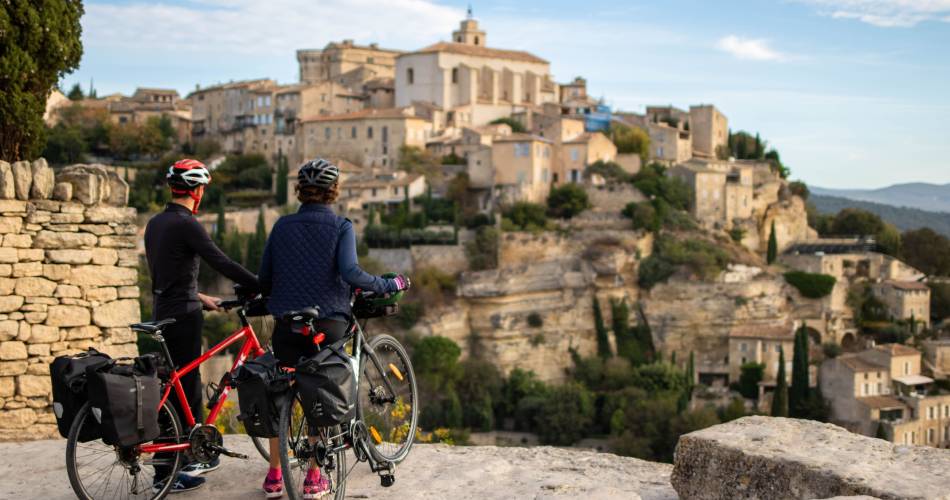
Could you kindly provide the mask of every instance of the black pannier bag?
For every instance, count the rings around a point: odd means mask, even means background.
[[[297,365],[295,371],[296,388],[300,398],[304,413],[310,425],[317,427],[327,427],[341,424],[354,418],[356,410],[357,389],[351,359],[342,349],[345,339],[325,348],[312,357],[301,360]]]
[[[62,437],[67,438],[74,419],[87,400],[86,391],[86,370],[104,365],[110,361],[111,357],[91,348],[87,351],[74,355],[57,357],[50,365],[50,373],[53,401],[53,408],[59,432]],[[86,442],[100,438],[98,427],[93,420],[87,419],[78,438],[80,442]]]
[[[124,447],[129,447],[156,439],[161,434],[158,419],[158,409],[160,401],[161,384],[157,374],[159,363],[155,355],[145,355],[134,359],[134,363],[128,364],[127,359],[120,363],[114,360],[102,366],[88,369],[87,394],[91,403],[93,415],[99,423],[102,439],[106,444]]]
[[[238,391],[240,414],[238,418],[244,425],[247,434],[252,437],[271,438],[278,437],[280,410],[290,394],[290,376],[281,370],[278,361],[269,350],[264,355],[244,363],[236,370],[232,380]]]

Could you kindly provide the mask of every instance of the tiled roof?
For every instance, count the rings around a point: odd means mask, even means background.
[[[313,122],[337,121],[371,119],[395,119],[399,118],[423,120],[423,118],[415,116],[409,108],[388,108],[384,109],[365,109],[354,112],[336,115],[325,115],[303,118],[302,123]]]
[[[441,52],[478,57],[498,59],[506,59],[510,60],[544,64],[548,64],[548,61],[525,51],[495,49],[482,46],[451,42],[439,42],[437,43],[410,53],[408,54],[433,53],[437,53]]]
[[[418,174],[409,174],[393,178],[381,178],[374,176],[353,176],[343,181],[341,185],[341,189],[364,189],[376,187],[391,187],[408,186],[417,180],[422,175]]]
[[[906,405],[898,399],[894,397],[884,395],[886,396],[872,396],[855,398],[860,402],[869,408],[883,410],[890,409],[905,408]]]
[[[856,372],[865,372],[886,370],[886,367],[870,362],[860,357],[856,354],[846,354],[838,357],[838,360]]]
[[[908,291],[926,291],[930,288],[925,284],[920,282],[914,281],[904,281],[886,280],[885,284],[899,290]]]
[[[735,338],[784,339],[794,339],[794,331],[792,325],[786,324],[784,325],[745,325],[733,327],[729,332],[729,338]]]
[[[877,345],[874,349],[888,354],[891,356],[899,356],[920,355],[919,351],[911,347],[901,344],[892,343]]]
[[[533,141],[551,143],[552,141],[540,136],[524,133],[511,133],[513,134],[501,136],[502,135],[497,136],[492,140],[495,142],[522,142]]]

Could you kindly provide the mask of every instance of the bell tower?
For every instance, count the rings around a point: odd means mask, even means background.
[[[486,36],[485,31],[478,29],[478,23],[473,17],[471,5],[469,5],[466,19],[461,21],[459,29],[453,32],[452,37],[452,41],[456,43],[461,43],[469,45],[486,46]]]

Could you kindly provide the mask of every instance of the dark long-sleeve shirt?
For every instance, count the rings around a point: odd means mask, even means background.
[[[385,294],[396,291],[396,282],[364,272],[358,265],[355,232],[350,221],[333,213],[328,205],[304,204],[297,213],[281,217],[272,229],[265,248],[259,272],[262,289],[270,295],[268,310],[277,317],[287,312],[307,307],[319,306],[324,317],[342,319],[349,318],[350,286]]]
[[[258,280],[254,275],[223,253],[213,242],[205,229],[194,217],[189,209],[176,203],[169,203],[165,210],[152,218],[146,228],[144,239],[154,298],[154,318],[160,319],[198,310],[202,307],[198,298],[197,281],[200,257],[216,271],[239,284],[251,287],[258,287]]]

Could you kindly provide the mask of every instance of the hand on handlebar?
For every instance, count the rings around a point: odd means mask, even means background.
[[[210,311],[220,311],[220,304],[222,301],[222,299],[218,297],[209,296],[198,292],[198,297],[201,302],[204,309]]]
[[[393,279],[396,285],[397,289],[396,291],[400,292],[408,290],[411,286],[411,282],[409,277],[400,274],[394,277]]]

